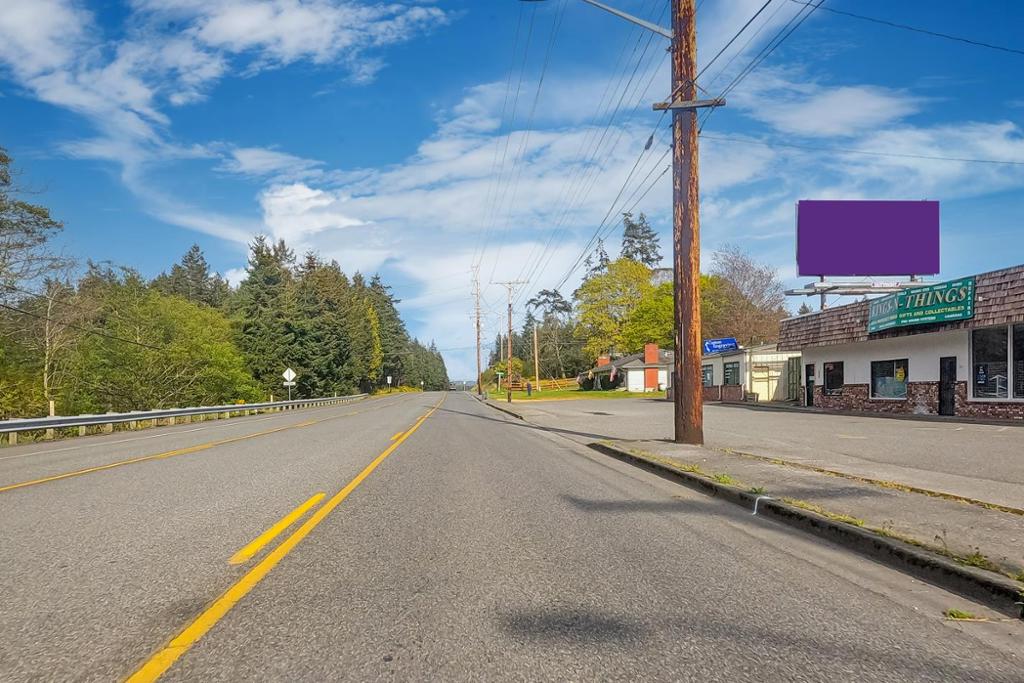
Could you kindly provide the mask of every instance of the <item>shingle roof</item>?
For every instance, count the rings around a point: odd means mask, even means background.
[[[971,320],[889,329],[869,336],[867,332],[869,303],[864,301],[783,320],[780,329],[779,350],[792,351],[814,346],[827,346],[932,332],[983,327],[993,325],[1024,322],[1024,264],[1014,267],[977,275],[975,287],[975,315]]]
[[[612,367],[620,369],[627,366],[634,367],[645,367],[646,365],[643,361],[644,355],[643,351],[618,358],[603,366],[596,366],[592,368],[592,372],[599,372],[610,371]],[[672,365],[674,358],[674,352],[670,350],[659,349],[659,359],[657,365],[662,366]]]

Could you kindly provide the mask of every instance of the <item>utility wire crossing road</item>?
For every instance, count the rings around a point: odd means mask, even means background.
[[[0,602],[0,680],[54,680],[482,680],[642,679],[647,680],[1020,680],[1020,626],[959,598],[591,452],[532,425],[508,419],[464,394],[405,394],[340,406],[163,431],[137,438],[95,437],[7,449],[0,454],[0,509],[5,525],[0,580],[6,598]],[[992,620],[949,623],[941,614],[952,607]]]

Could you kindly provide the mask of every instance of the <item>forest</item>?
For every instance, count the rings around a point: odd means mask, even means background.
[[[0,147],[0,418],[42,416],[51,410],[62,415],[260,401],[284,396],[281,374],[288,366],[298,373],[293,397],[315,397],[374,391],[385,386],[390,375],[393,384],[430,390],[449,388],[444,360],[432,341],[428,346],[411,337],[397,310],[398,302],[380,276],[347,275],[335,261],[324,261],[313,251],[298,256],[283,242],[257,236],[250,245],[245,277],[235,288],[212,270],[196,244],[165,272],[150,280],[131,267],[89,261],[82,263],[56,249],[54,241],[64,227],[45,207],[22,199],[8,154]]]

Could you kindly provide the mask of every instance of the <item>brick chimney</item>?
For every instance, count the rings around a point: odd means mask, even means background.
[[[659,348],[657,344],[653,343],[646,343],[644,349],[644,364],[657,364],[659,360]]]
[[[597,360],[597,367],[601,367],[610,364],[610,356],[606,354],[598,357]]]

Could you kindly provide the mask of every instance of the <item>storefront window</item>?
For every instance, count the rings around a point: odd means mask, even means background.
[[[824,364],[824,393],[831,395],[841,395],[844,384],[844,364],[841,362],[829,362]]]
[[[1013,374],[1014,398],[1024,398],[1024,324],[1014,325],[1013,332]]]
[[[703,386],[713,386],[713,365],[702,365],[702,370]]]
[[[723,385],[740,385],[740,365],[738,361],[736,362],[724,363],[724,378]]]
[[[871,392],[872,398],[891,399],[903,399],[907,398],[908,359],[887,361],[875,361],[871,363]]]
[[[1007,398],[1009,385],[1008,336],[1006,327],[972,330],[972,372],[973,395],[977,398]]]

